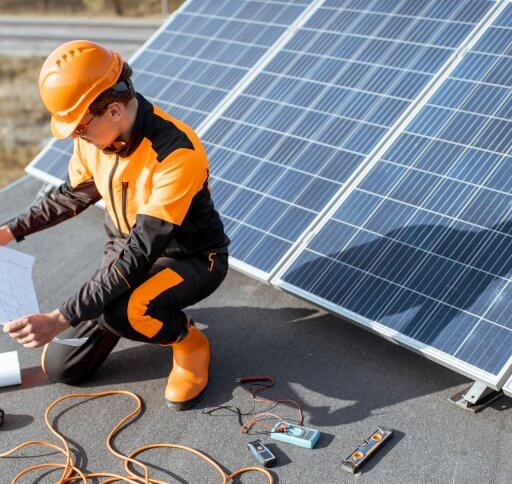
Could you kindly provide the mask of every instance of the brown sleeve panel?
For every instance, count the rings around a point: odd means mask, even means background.
[[[100,195],[93,180],[89,180],[81,184],[74,188],[68,183],[63,184],[50,190],[44,197],[22,214],[7,223],[17,242],[23,240],[25,236],[53,226],[78,214],[101,199]]]

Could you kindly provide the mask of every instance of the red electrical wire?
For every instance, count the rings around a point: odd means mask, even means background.
[[[296,420],[298,425],[302,425],[304,418],[302,406],[297,401],[290,399],[269,399],[257,398],[257,394],[274,386],[274,380],[272,376],[248,376],[237,379],[237,382],[242,383],[250,383],[249,390],[254,401],[262,403],[291,404],[297,408],[298,412],[298,417]],[[263,421],[270,418],[282,421],[286,420],[275,414],[267,412],[263,412],[256,415],[241,426],[241,433],[247,433],[255,424],[269,428],[273,428],[273,426]],[[284,431],[285,429],[280,430]]]

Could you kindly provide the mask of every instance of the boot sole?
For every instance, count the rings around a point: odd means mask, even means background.
[[[208,384],[197,396],[192,399],[182,402],[175,402],[166,400],[167,407],[173,410],[178,411],[182,411],[187,410],[195,406],[204,397]]]

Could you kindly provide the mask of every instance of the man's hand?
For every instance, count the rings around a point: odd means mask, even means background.
[[[43,314],[31,314],[11,321],[3,327],[3,331],[27,348],[38,348],[51,341],[57,335],[66,329],[70,327],[68,320],[61,314],[59,310],[52,311],[54,312]]]
[[[12,241],[14,240],[14,236],[11,231],[6,224],[5,226],[0,226],[0,246],[4,246],[8,244]]]

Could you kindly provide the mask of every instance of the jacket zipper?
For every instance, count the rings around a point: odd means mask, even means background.
[[[114,213],[118,231],[122,233],[120,226],[118,215],[116,210],[114,197],[113,192],[113,180],[114,174],[119,162],[119,157],[117,154],[116,157],[115,163],[110,173],[109,180],[109,191],[112,208]]]
[[[128,232],[130,231],[130,226],[128,222],[126,210],[127,202],[127,193],[129,182],[122,182],[122,212],[123,218],[127,228]]]

